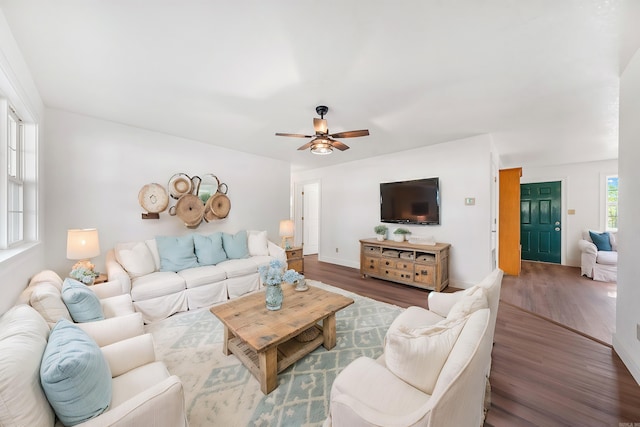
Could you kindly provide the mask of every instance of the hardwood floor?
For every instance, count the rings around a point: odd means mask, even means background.
[[[492,396],[491,406],[485,422],[485,426],[617,426],[621,423],[640,423],[640,388],[610,345],[615,316],[615,298],[608,294],[615,291],[615,284],[604,284],[579,277],[579,270],[569,267],[526,262],[520,277],[505,276],[497,319],[491,376]],[[320,262],[316,256],[306,256],[304,276],[372,298],[405,307],[412,305],[427,307],[427,291],[370,278],[361,280],[359,270]]]

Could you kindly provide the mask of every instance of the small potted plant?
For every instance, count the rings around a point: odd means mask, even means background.
[[[388,230],[387,226],[383,225],[378,225],[374,227],[374,232],[375,232],[377,236],[377,240],[382,241],[384,241]]]
[[[408,230],[403,228],[398,228],[393,232],[394,236],[394,241],[399,242],[403,242],[405,239],[407,235],[411,234],[412,233]]]

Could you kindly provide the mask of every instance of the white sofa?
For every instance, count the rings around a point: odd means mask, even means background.
[[[223,246],[227,258],[212,265],[203,261],[199,254],[197,240],[191,247],[191,252],[197,263],[190,262],[190,267],[182,269],[163,268],[163,263],[166,259],[158,245],[158,238],[119,244],[106,254],[106,268],[109,281],[116,281],[120,283],[122,293],[130,293],[136,311],[141,313],[146,324],[166,318],[175,313],[210,306],[244,294],[259,289],[260,283],[258,268],[277,259],[286,264],[285,250],[267,239],[266,231],[247,231],[245,238],[242,231],[232,235],[217,233],[207,236],[194,234],[176,237],[179,241],[177,245],[185,244],[187,249],[189,237],[201,241],[203,237],[210,238],[217,234],[240,243],[243,238],[247,249],[246,257],[237,254],[233,257],[231,248]]]
[[[591,278],[596,281],[617,282],[617,245],[615,232],[609,232],[609,243],[612,251],[604,250],[598,250],[598,248],[591,238],[590,230],[582,230],[582,239],[577,243],[581,252],[581,275]],[[591,231],[600,234],[600,232]]]
[[[84,427],[97,426],[123,426],[146,425],[178,427],[187,425],[182,383],[177,377],[169,374],[164,364],[156,360],[153,342],[150,334],[139,335],[101,347],[95,343],[111,341],[110,335],[121,333],[110,328],[98,328],[87,333],[83,333],[67,320],[61,320],[52,332],[42,316],[31,306],[19,303],[0,317],[0,426],[62,426],[63,424],[56,411],[66,411],[74,403],[57,400],[53,407],[50,403],[51,390],[41,382],[50,373],[67,375],[73,370],[76,383],[89,387],[95,386],[90,374],[93,370],[81,371],[65,362],[72,352],[79,353],[83,348],[74,338],[68,337],[68,342],[62,332],[57,333],[58,326],[65,323],[85,337],[84,345],[93,347],[94,360],[100,360],[112,393],[107,394],[108,409],[96,416],[73,424]],[[50,349],[52,338],[57,332],[55,340],[63,340],[59,351]],[[112,327],[120,329],[127,329],[131,324],[123,323]],[[44,360],[55,362],[46,368]],[[95,390],[105,390],[96,386]]]
[[[324,426],[479,426],[483,423],[485,411],[485,394],[487,389],[496,316],[503,272],[497,269],[476,286],[453,294],[431,293],[429,299],[429,310],[411,306],[394,320],[385,339],[384,354],[376,360],[360,357],[350,364],[336,377],[331,392],[329,417]],[[446,336],[454,328],[462,328],[457,335],[452,335],[455,341],[430,341],[426,346],[422,335],[428,331],[428,338]],[[396,340],[409,336],[407,352],[398,354]],[[450,350],[442,342],[452,345]]]

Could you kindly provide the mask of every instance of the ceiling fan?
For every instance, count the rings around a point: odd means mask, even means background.
[[[329,134],[327,123],[323,116],[328,112],[328,106],[316,106],[316,112],[320,115],[320,119],[316,118],[313,119],[315,134],[311,135],[284,133],[276,133],[277,136],[282,136],[304,138],[313,138],[312,140],[298,148],[298,150],[305,150],[310,147],[312,153],[321,155],[330,154],[334,148],[342,151],[347,150],[349,146],[332,138],[348,138],[365,136],[369,136],[369,130],[363,130],[348,131]]]

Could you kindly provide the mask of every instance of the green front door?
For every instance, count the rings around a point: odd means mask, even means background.
[[[525,260],[561,263],[561,182],[546,182],[542,183],[521,184],[521,241],[522,249],[521,258]]]

